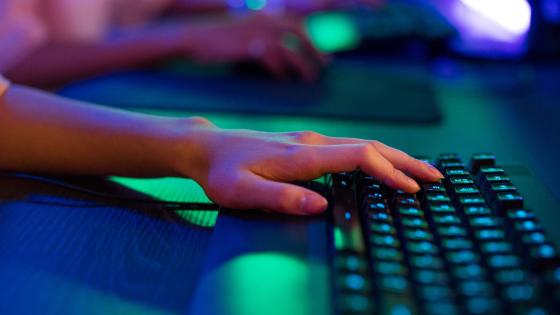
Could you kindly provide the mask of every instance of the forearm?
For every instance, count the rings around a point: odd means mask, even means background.
[[[10,89],[4,97],[0,98],[0,169],[5,170],[29,172],[59,173],[75,175],[113,175],[143,177],[176,176],[177,148],[181,144],[181,150],[188,152],[189,144],[184,132],[189,123],[189,119],[175,119],[139,114],[90,105],[56,97],[27,88],[15,86]],[[183,163],[188,164],[187,158]]]
[[[184,44],[184,33],[187,27],[181,23],[164,25],[136,31],[120,35],[97,43],[87,44],[76,43],[72,44],[52,43],[41,48],[28,58],[7,73],[13,81],[20,83],[39,86],[49,84],[58,83],[118,69],[133,67],[176,56],[181,55]]]

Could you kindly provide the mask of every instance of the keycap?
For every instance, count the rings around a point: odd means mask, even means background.
[[[446,239],[442,240],[442,246],[444,250],[452,251],[453,250],[468,250],[472,249],[473,245],[472,242],[465,238],[456,238],[452,239]]]
[[[489,297],[474,297],[466,300],[465,305],[466,309],[469,314],[473,314],[480,315],[485,314],[492,315],[501,313],[503,308],[499,300]]]
[[[398,206],[397,210],[399,213],[400,214],[404,216],[423,217],[424,213],[423,212],[419,207],[413,206]]]
[[[367,292],[371,290],[371,285],[369,281],[361,274],[357,273],[348,273],[346,274],[341,274],[337,280],[338,284],[338,288],[343,291],[358,292],[363,292],[361,293]]]
[[[351,254],[344,254],[340,252],[336,255],[335,261],[335,265],[337,270],[349,272],[364,272],[367,268],[367,262],[364,258],[357,255]]]
[[[372,212],[388,212],[388,208],[385,202],[374,202],[376,203],[371,203],[366,205],[366,209],[371,213]]]
[[[478,173],[479,169],[483,166],[491,166],[495,165],[495,161],[496,159],[494,155],[490,153],[480,153],[472,155],[469,165],[469,170],[474,174]]]
[[[514,186],[510,184],[503,184],[497,183],[499,184],[493,184],[490,186],[490,190],[496,193],[515,192],[517,192],[517,188]]]
[[[400,245],[399,239],[394,236],[390,235],[386,235],[372,234],[370,237],[370,243],[374,245],[381,246],[393,247],[398,248]]]
[[[448,283],[448,278],[446,273],[442,271],[426,270],[414,270],[412,274],[414,281],[426,285],[444,285]]]
[[[421,218],[403,218],[402,217],[401,222],[404,227],[411,228],[427,228],[428,226],[428,224],[425,219]]]
[[[370,229],[372,232],[384,234],[396,235],[396,230],[392,225],[385,223],[372,222],[370,225]]]
[[[413,241],[406,243],[406,246],[409,252],[416,254],[428,254],[433,255],[437,254],[438,251],[437,246],[430,242],[424,241],[419,242]]]
[[[468,206],[463,208],[464,211],[467,216],[487,216],[491,215],[491,211],[488,207],[484,206]]]
[[[340,311],[341,314],[371,314],[374,309],[373,300],[366,296],[359,294],[341,294],[340,298],[337,301],[337,307]]]
[[[500,214],[505,215],[508,210],[515,209],[523,209],[523,197],[519,193],[513,192],[509,192],[507,193],[498,193],[495,201],[496,205],[495,208]]]
[[[462,207],[475,206],[485,206],[485,199],[480,195],[475,195],[469,196],[471,195],[467,196],[460,196],[459,198],[459,202]]]
[[[454,188],[454,191],[456,195],[470,195],[474,194],[478,195],[479,193],[479,191],[477,187],[475,186],[470,186],[464,185],[466,186],[459,186]]]
[[[496,218],[488,216],[482,216],[478,217],[475,217],[469,218],[469,222],[472,227],[476,229],[487,228],[497,228],[501,227],[501,223]]]
[[[442,236],[443,237],[463,237],[467,236],[467,230],[462,227],[454,225],[450,226],[437,227],[438,234]]]
[[[506,302],[511,303],[527,302],[535,300],[536,296],[536,290],[534,286],[528,283],[519,283],[515,284],[507,285],[502,288],[502,297]]]
[[[395,199],[395,205],[399,206],[400,205],[418,206],[419,208],[420,204],[418,200],[417,200],[415,196],[403,195],[399,196],[396,196]]]
[[[444,265],[443,261],[437,256],[433,255],[414,255],[414,254],[409,256],[410,265],[415,268],[428,269],[441,269],[445,266]]]
[[[419,297],[424,300],[428,301],[451,300],[454,296],[453,291],[446,285],[419,285],[418,287]]]
[[[430,315],[453,315],[460,314],[460,310],[459,309],[455,304],[455,303],[448,301],[435,301],[437,302],[427,303],[423,303],[425,314]]]
[[[481,265],[477,264],[469,264],[465,265],[452,267],[451,272],[454,278],[464,280],[468,280],[483,279],[487,274],[485,269]]]
[[[460,177],[455,177],[449,179],[450,184],[455,187],[462,186],[467,186],[472,185],[474,184],[474,180],[472,178]]]
[[[436,205],[431,205],[429,206],[430,212],[440,214],[449,214],[454,213],[456,212],[456,208],[450,204],[434,204]]]
[[[447,260],[452,264],[469,264],[476,263],[478,262],[480,258],[478,254],[477,255],[474,251],[468,250],[460,250],[462,251],[451,252],[447,253],[446,256]]]
[[[378,285],[380,290],[393,292],[400,293],[406,293],[410,285],[409,281],[404,277],[400,276],[386,275],[380,275],[375,278],[378,280]]]
[[[529,277],[526,271],[518,268],[512,269],[500,270],[493,273],[494,278],[497,283],[501,285],[508,284],[519,283],[527,281]]]
[[[482,280],[483,281],[475,280],[468,280],[459,282],[458,287],[458,291],[460,295],[467,296],[492,296],[494,293],[494,286],[490,282]]]
[[[514,255],[504,255],[498,254],[500,255],[495,255],[491,256],[487,259],[487,263],[490,268],[495,269],[516,268],[520,267],[521,263],[521,261],[519,257]]]
[[[403,257],[402,253],[400,249],[389,248],[379,247],[373,247],[371,250],[371,254],[372,258],[376,259],[392,261],[402,261]]]
[[[423,183],[422,186],[422,191],[425,193],[445,193],[446,191],[445,186],[441,183]]]
[[[470,173],[465,169],[446,169],[444,172],[445,177],[453,178],[454,177],[469,177],[470,175]]]
[[[534,219],[527,219],[529,220],[524,220],[516,221],[513,225],[515,230],[519,232],[533,232],[542,231],[542,229],[541,225],[537,223]]]
[[[459,155],[456,153],[440,153],[442,154],[438,154],[436,158],[436,165],[441,165],[441,163],[446,162],[459,162],[461,161]]]
[[[374,273],[377,273],[385,275],[406,276],[408,272],[407,268],[401,263],[400,262],[390,261],[376,261],[372,262],[372,268]]]
[[[385,223],[389,225],[392,224],[393,220],[393,218],[389,213],[385,212],[375,212],[371,211],[369,215],[370,220],[376,221],[381,223]]]
[[[444,170],[451,169],[465,169],[465,164],[461,162],[453,161],[449,162],[443,162],[440,164],[440,168]]]
[[[428,193],[426,196],[426,200],[430,203],[445,203],[447,204],[451,202],[451,200],[447,194],[441,193]]]
[[[433,240],[433,236],[431,232],[421,229],[404,229],[404,236],[407,240],[426,241],[431,241]]]
[[[531,211],[520,209],[514,209],[516,210],[511,210],[507,212],[507,217],[512,220],[520,220],[531,219],[535,219],[535,214]]]
[[[505,172],[503,168],[499,166],[491,165],[486,165],[480,167],[479,171],[481,175],[501,175],[505,174]]]
[[[493,242],[488,242],[480,244],[481,250],[482,252],[486,254],[498,254],[511,253],[513,249],[513,247],[510,243],[503,241],[491,241]]]
[[[456,225],[461,223],[461,219],[456,215],[448,214],[450,215],[433,215],[433,219],[436,224],[441,225]]]
[[[533,232],[529,233],[526,233],[522,234],[521,240],[524,245],[527,246],[545,243],[546,239],[545,235],[541,232]]]
[[[503,230],[495,229],[480,229],[482,230],[475,231],[475,237],[478,239],[482,241],[487,240],[501,240],[505,238],[505,233]]]

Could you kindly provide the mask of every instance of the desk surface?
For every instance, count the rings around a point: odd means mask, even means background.
[[[86,314],[182,314],[187,313],[208,251],[217,249],[208,248],[216,213],[202,215],[163,212],[151,207],[135,207],[93,202],[82,195],[73,195],[66,191],[36,183],[0,180],[0,250],[0,281],[3,291],[0,297],[0,309],[14,313],[45,314],[75,313]],[[326,119],[260,116],[243,116],[231,114],[212,114],[206,116],[221,126],[228,128],[251,128],[270,131],[311,129],[333,136],[348,136],[377,139],[415,154],[430,155],[445,151],[456,151],[466,158],[473,152],[492,151],[504,162],[522,162],[536,173],[559,198],[560,184],[555,180],[560,174],[555,164],[560,158],[560,151],[551,149],[558,147],[560,130],[551,113],[557,110],[550,101],[552,92],[535,93],[540,87],[541,74],[532,68],[520,66],[513,70],[532,91],[519,95],[519,90],[506,85],[495,90],[489,89],[482,77],[467,67],[459,67],[460,76],[445,76],[437,80],[436,91],[443,113],[441,124],[413,126]],[[172,179],[148,182],[130,181],[119,179],[120,183],[145,192],[156,198],[195,200],[205,200],[204,195],[190,181]],[[257,268],[278,262],[284,275],[297,272],[301,267],[288,258],[260,255],[253,266]],[[276,274],[270,281],[281,281],[276,271],[253,269],[259,277]],[[159,114],[174,115],[197,114],[188,113],[152,111]],[[62,207],[59,202],[72,202]],[[186,187],[180,190],[166,188]]]

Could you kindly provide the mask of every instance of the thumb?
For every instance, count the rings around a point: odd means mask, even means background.
[[[319,194],[308,189],[291,184],[278,182],[263,178],[254,174],[248,174],[242,185],[236,191],[236,196],[244,196],[238,202],[242,208],[260,208],[288,214],[305,215],[318,214],[326,210],[328,204],[326,199]]]

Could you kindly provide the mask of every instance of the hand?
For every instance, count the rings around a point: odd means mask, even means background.
[[[224,207],[240,209],[252,209],[261,208],[289,214],[318,214],[327,208],[327,200],[315,192],[289,183],[295,181],[305,181],[317,178],[325,174],[349,171],[360,169],[366,173],[379,179],[392,188],[412,192],[419,191],[419,186],[410,176],[423,180],[434,181],[443,177],[437,169],[402,152],[378,142],[351,138],[334,138],[308,131],[283,133],[272,133],[244,130],[225,130],[216,127],[204,119],[196,119],[198,124],[187,131],[187,138],[194,144],[179,151],[176,168],[182,176],[191,177],[202,186],[210,199]]]
[[[308,82],[316,80],[319,70],[326,62],[327,58],[314,47],[304,29],[301,19],[260,14],[255,14],[244,17],[228,17],[221,20],[204,20],[187,27],[186,42],[186,53],[198,61],[203,63],[220,62],[255,61],[263,66],[278,78],[283,79],[288,78],[290,73],[294,72]]]

